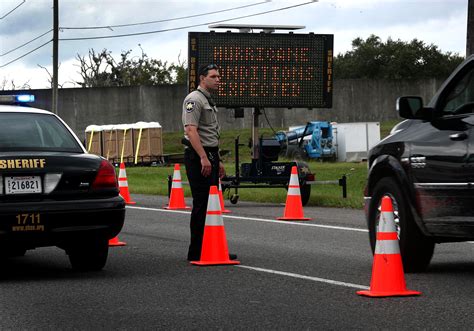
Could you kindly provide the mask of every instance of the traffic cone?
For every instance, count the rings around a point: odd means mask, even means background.
[[[283,217],[278,217],[277,220],[309,220],[312,218],[305,218],[304,216],[300,190],[298,176],[297,167],[293,166],[291,171],[290,182],[289,182],[287,198]]]
[[[236,260],[230,260],[226,237],[219,199],[217,186],[210,186],[210,195],[208,201],[201,254],[200,261],[192,261],[191,264],[203,266],[206,265],[231,265],[240,264],[240,262]]]
[[[192,209],[187,206],[184,197],[184,191],[182,186],[180,170],[180,165],[175,163],[172,184],[169,202],[168,206],[163,207],[166,209]]]
[[[417,291],[407,290],[405,280],[397,233],[393,216],[393,210],[391,198],[385,195],[382,199],[382,203],[377,234],[370,289],[363,291],[359,291],[356,293],[363,296],[376,297],[401,296],[408,296],[419,295],[422,293]]]
[[[231,211],[225,208],[223,196],[222,189],[221,181],[219,178],[219,195],[221,210],[222,213],[230,213]]]
[[[124,246],[127,244],[124,242],[119,241],[119,240],[118,236],[113,237],[115,238],[110,239],[108,244],[110,248],[111,247]]]
[[[119,175],[118,182],[120,191],[120,195],[125,199],[126,204],[136,204],[136,202],[132,201],[129,193],[128,184],[126,173],[125,166],[123,162],[121,162],[120,165]]]

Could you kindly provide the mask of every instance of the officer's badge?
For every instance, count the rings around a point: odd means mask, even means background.
[[[193,111],[195,106],[195,102],[191,101],[189,101],[185,103],[186,112],[190,113],[191,112]]]

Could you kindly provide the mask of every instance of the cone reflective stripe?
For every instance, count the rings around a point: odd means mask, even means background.
[[[187,206],[184,197],[184,191],[182,185],[180,169],[180,165],[175,163],[174,169],[171,190],[170,197],[168,206],[163,207],[166,209],[192,209]]]
[[[206,215],[205,226],[224,226],[223,218],[222,218],[220,202],[213,196],[211,194],[215,194],[211,192],[208,200],[208,203]]]
[[[376,243],[370,288],[368,291],[358,291],[357,294],[372,297],[405,296],[419,295],[422,293],[417,291],[407,290],[405,280],[397,233],[393,215],[393,209],[390,197],[386,196],[382,198],[382,203],[378,229],[376,236]]]
[[[219,196],[221,208],[221,212],[224,213],[230,213],[230,210],[226,209],[224,203],[223,195],[222,190],[221,180],[219,178]]]
[[[200,261],[192,261],[191,264],[203,266],[208,265],[219,265],[240,264],[240,262],[235,260],[230,260],[226,237],[219,198],[219,195],[217,186],[211,186],[206,215],[203,239],[201,252]]]
[[[118,236],[115,237],[109,240],[109,244],[108,242],[109,247],[125,246],[126,244],[126,243],[119,240]]]
[[[304,217],[300,190],[297,167],[293,166],[291,171],[290,182],[289,182],[287,198],[283,217],[278,217],[277,220],[292,220],[296,221],[301,220],[310,220],[311,218]]]
[[[125,178],[123,178],[119,180],[119,186],[120,188],[125,187],[129,188],[128,187],[128,180]]]
[[[125,166],[123,162],[121,162],[120,165],[118,182],[120,191],[120,195],[125,199],[126,204],[136,204],[136,202],[132,201],[130,195],[128,187],[128,183],[126,173]]]

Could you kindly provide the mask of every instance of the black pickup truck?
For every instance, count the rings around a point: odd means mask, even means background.
[[[405,271],[416,272],[426,270],[432,257],[436,243],[474,240],[474,56],[469,56],[446,80],[428,105],[424,107],[422,97],[408,96],[398,98],[396,106],[400,116],[407,119],[396,125],[388,136],[370,150],[368,159],[369,165],[368,181],[365,191],[365,204],[371,247],[375,248],[376,236],[381,198],[386,195],[392,198],[401,253]]]

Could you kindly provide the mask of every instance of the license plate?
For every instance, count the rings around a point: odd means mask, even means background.
[[[41,193],[42,191],[41,179],[40,176],[12,176],[8,177],[5,177],[5,194],[20,194]]]

